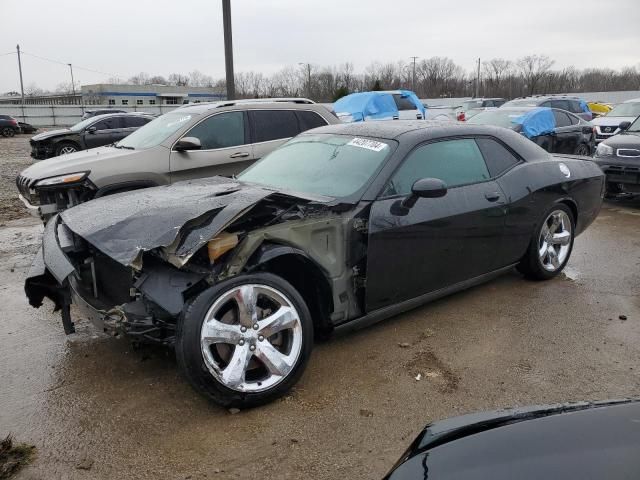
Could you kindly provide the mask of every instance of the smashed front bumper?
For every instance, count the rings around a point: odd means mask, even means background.
[[[74,313],[89,320],[100,331],[116,334],[122,333],[146,341],[167,344],[172,344],[175,321],[183,309],[187,292],[204,279],[205,274],[182,271],[151,258],[147,259],[144,270],[134,277],[132,270],[122,266],[98,252],[90,252],[86,242],[74,235],[56,214],[46,225],[41,248],[35,258],[25,281],[25,292],[32,306],[38,308],[42,305],[45,297],[53,301],[55,306],[54,311],[60,311],[65,333],[74,333],[75,329],[71,316],[71,303],[75,306]]]

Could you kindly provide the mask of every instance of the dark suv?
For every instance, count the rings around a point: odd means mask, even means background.
[[[31,150],[31,156],[35,159],[39,160],[111,144],[124,138],[137,129],[153,120],[155,117],[149,114],[130,113],[100,115],[88,118],[68,128],[40,133],[30,139]]]
[[[17,120],[12,117],[8,115],[0,115],[0,132],[2,136],[9,137],[13,137],[16,133],[20,133],[20,128]]]
[[[576,115],[585,120],[590,121],[593,119],[593,115],[584,100],[577,97],[559,95],[539,95],[515,99],[505,103],[503,107],[518,107],[533,106],[548,107],[567,111]]]

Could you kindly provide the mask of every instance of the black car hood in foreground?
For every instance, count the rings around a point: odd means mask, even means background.
[[[202,246],[231,223],[262,200],[274,195],[296,198],[302,203],[331,201],[330,198],[281,191],[253,184],[240,183],[222,176],[182,182],[173,185],[150,188],[103,197],[80,205],[61,213],[62,222],[71,230],[108,256],[125,266],[140,266],[139,260],[142,252],[161,247],[166,248],[170,262],[179,268]]]
[[[52,130],[48,131],[37,134],[32,137],[31,136],[31,140],[36,142],[59,136],[66,135],[70,133],[75,133],[68,128],[64,128],[66,129],[62,129]]]
[[[556,405],[468,415],[437,422],[427,427],[411,446],[397,467],[387,476],[386,480],[413,480],[427,478],[431,480],[455,479],[460,480],[538,480],[542,479],[583,480],[590,479],[615,480],[640,478],[640,402],[627,400],[609,402]]]
[[[605,144],[614,148],[640,148],[640,132],[633,131],[635,132],[626,132],[613,136],[609,138],[604,141]]]

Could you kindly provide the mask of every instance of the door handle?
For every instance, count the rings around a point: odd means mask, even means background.
[[[493,202],[494,202],[500,199],[500,193],[498,192],[487,192],[486,194],[485,192],[485,197],[488,201]]]
[[[245,158],[249,156],[250,154],[247,152],[237,152],[235,153],[230,155],[230,158]]]

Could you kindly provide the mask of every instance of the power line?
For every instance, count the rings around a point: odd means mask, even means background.
[[[36,58],[53,63],[65,66],[69,66],[69,62],[63,62],[31,53],[22,50],[21,53]],[[124,76],[112,73],[100,71],[80,66],[74,64],[74,67],[77,69],[83,70],[108,76],[120,78],[124,78]],[[14,51],[10,53],[15,53]]]
[[[10,52],[6,53],[0,54],[0,56],[4,56],[16,54],[16,52]]]

